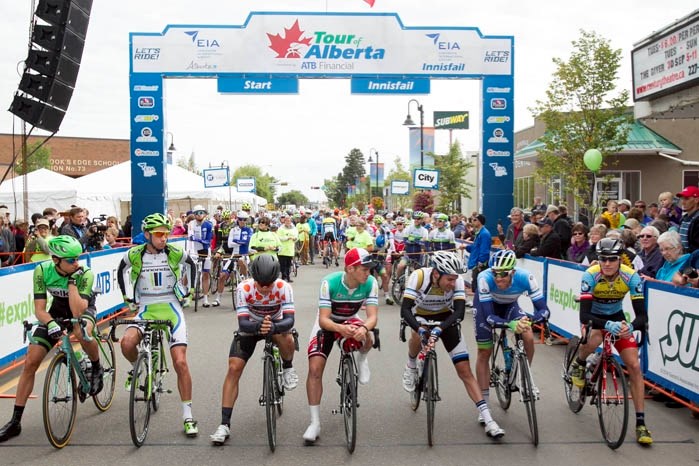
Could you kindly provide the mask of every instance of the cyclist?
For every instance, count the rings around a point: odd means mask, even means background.
[[[211,222],[206,219],[208,213],[202,205],[195,205],[193,211],[195,218],[188,223],[188,253],[192,256],[198,256],[198,258],[204,260],[201,277],[201,288],[203,296],[203,302],[202,304],[204,308],[211,306],[208,300],[210,281],[211,259],[210,250],[213,233],[213,226]]]
[[[54,319],[85,316],[88,321],[86,328],[87,333],[91,336],[95,323],[95,296],[93,292],[94,274],[90,269],[79,264],[78,257],[83,251],[82,244],[72,236],[60,235],[50,239],[47,244],[51,257],[51,261],[44,261],[37,265],[33,273],[34,301],[34,312],[39,324],[32,334],[37,343],[29,345],[24,367],[18,383],[12,419],[0,429],[0,443],[21,434],[21,419],[29,396],[34,386],[35,374],[46,355],[60,339],[64,331]],[[91,379],[90,395],[94,395],[100,392],[103,386],[103,370],[100,363],[97,341],[85,341],[80,327],[74,327],[72,331],[92,363],[92,374],[87,374]],[[52,303],[47,311],[47,296],[52,295]]]
[[[341,338],[352,339],[354,343],[361,344],[357,358],[359,384],[369,383],[370,375],[367,354],[372,346],[372,337],[368,334],[376,326],[378,315],[378,287],[376,281],[369,273],[373,264],[370,253],[360,248],[352,248],[344,255],[344,271],[332,272],[321,281],[318,314],[312,330],[308,349],[309,367],[306,385],[311,421],[303,436],[307,444],[314,443],[320,434],[320,404],[323,390],[322,379],[325,366],[335,340]],[[366,320],[362,322],[357,316],[360,309],[366,305]],[[323,331],[320,342],[316,335],[321,328]]]
[[[449,217],[445,214],[440,213],[435,215],[435,225],[429,233],[429,238],[430,250],[434,251],[443,250],[455,250],[455,239],[454,234],[450,228],[448,223]]]
[[[231,230],[228,237],[228,245],[231,249],[231,254],[244,256],[238,259],[238,264],[240,272],[242,276],[247,276],[247,259],[246,255],[248,254],[250,241],[254,231],[248,225],[248,221],[249,217],[247,213],[241,210],[237,213],[236,224]],[[233,266],[232,261],[225,270],[230,274]]]
[[[339,266],[338,258],[339,254],[338,241],[338,229],[336,220],[330,211],[326,211],[321,225],[322,237],[323,239],[321,256],[325,256],[325,249],[327,245],[327,242],[331,242],[334,251],[335,261],[335,265]]]
[[[431,349],[440,337],[469,396],[473,401],[485,422],[485,431],[488,436],[494,438],[501,438],[505,433],[492,418],[487,402],[482,396],[476,379],[471,371],[466,343],[462,338],[457,324],[463,320],[465,313],[465,284],[462,276],[463,266],[461,259],[454,252],[438,251],[431,258],[432,266],[418,269],[411,273],[403,296],[401,308],[401,315],[404,320],[413,330],[408,344],[408,359],[403,375],[403,388],[409,392],[414,391],[417,378],[417,357],[423,343],[427,338],[426,348]],[[440,325],[430,331],[421,325],[428,320],[439,321]]]
[[[393,233],[390,229],[390,225],[387,224],[382,216],[376,215],[374,218],[374,223],[377,228],[374,240],[374,258],[376,265],[372,273],[381,278],[381,288],[383,292],[386,304],[390,305],[394,304],[389,292],[389,288],[391,268],[391,263],[388,259],[395,249]]]
[[[596,245],[598,263],[587,269],[582,275],[580,301],[580,323],[585,324],[592,321],[592,328],[586,344],[580,346],[577,358],[571,365],[570,373],[573,384],[581,388],[585,385],[584,375],[586,359],[602,342],[604,332],[608,332],[618,337],[615,346],[629,374],[630,388],[636,414],[636,436],[638,444],[647,445],[653,444],[651,434],[645,424],[644,409],[644,384],[640,366],[637,342],[633,334],[634,329],[645,331],[647,320],[642,280],[636,271],[620,262],[623,246],[619,240],[611,238],[603,238]],[[629,292],[635,317],[631,323],[627,322],[622,307],[622,299]]]
[[[526,293],[535,307],[533,321],[537,322],[548,319],[550,315],[543,292],[532,274],[524,269],[516,267],[517,259],[514,251],[507,249],[501,249],[490,258],[489,268],[478,275],[478,286],[474,298],[474,320],[475,334],[478,350],[476,372],[483,398],[489,402],[490,367],[489,362],[493,347],[492,327],[506,325],[515,332],[522,335],[525,350],[530,364],[532,363],[534,354],[534,341],[530,320],[518,304],[518,298]],[[534,394],[538,397],[539,389],[533,385]],[[479,416],[478,420],[482,425],[483,419]]]
[[[425,245],[428,239],[428,232],[422,225],[423,213],[419,211],[413,211],[412,216],[414,223],[404,229],[402,234],[404,239],[404,254],[396,268],[394,279],[401,277],[410,260],[416,261],[423,264],[423,253],[425,249]]]
[[[254,217],[252,214],[252,206],[248,203],[243,203],[241,206],[241,210],[247,214],[247,223],[251,228],[254,222]]]
[[[190,283],[194,283],[196,268],[194,261],[178,246],[167,242],[172,226],[168,218],[159,212],[145,217],[142,223],[146,243],[130,248],[123,257],[118,269],[117,278],[125,302],[132,308],[138,309],[137,319],[170,320],[173,325],[172,333],[168,335],[171,358],[178,378],[178,387],[182,404],[184,431],[188,437],[195,437],[198,433],[197,423],[192,417],[192,381],[186,357],[187,343],[187,332],[185,319],[180,301],[193,293],[193,288],[183,292],[179,282],[181,266],[188,265],[190,273]],[[142,329],[137,325],[129,325],[121,340],[121,351],[125,358],[133,365],[138,357],[138,345],[142,337]],[[127,374],[125,389],[130,390],[132,379],[132,369]],[[126,271],[130,272],[130,292],[127,291],[124,275]]]
[[[272,333],[274,342],[278,345],[281,356],[283,370],[282,375],[283,385],[286,390],[292,390],[298,386],[298,377],[292,363],[295,344],[290,332],[294,324],[294,303],[291,285],[279,278],[280,264],[276,256],[264,254],[257,257],[250,265],[252,278],[239,283],[236,290],[236,311],[238,320],[239,334],[233,341],[229,350],[228,369],[224,382],[222,392],[221,424],[210,437],[213,445],[222,445],[230,435],[231,416],[239,391],[239,381],[247,362],[253,354],[258,341],[265,338],[267,334]]]
[[[262,254],[266,254],[277,255],[277,252],[281,246],[281,243],[276,233],[270,230],[272,225],[269,217],[263,216],[259,218],[257,224],[258,230],[253,234],[250,240],[249,248],[255,251],[251,259],[252,260]]]
[[[231,254],[231,248],[228,244],[227,240],[234,225],[234,221],[231,220],[232,214],[228,209],[221,212],[221,222],[215,226],[216,245],[218,245],[214,258],[215,260],[222,261],[222,254]],[[221,294],[224,290],[230,272],[226,269],[230,263],[230,259],[226,259],[219,269],[219,275],[217,283],[217,287],[213,302],[210,304],[214,307],[220,306],[221,302]]]

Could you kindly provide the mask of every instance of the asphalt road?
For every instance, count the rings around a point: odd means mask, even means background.
[[[110,410],[100,414],[90,401],[79,405],[77,422],[70,445],[58,452],[48,444],[41,422],[41,399],[30,400],[24,415],[22,435],[0,445],[1,464],[163,464],[347,464],[471,464],[609,464],[622,465],[659,464],[687,465],[699,463],[699,422],[685,409],[668,409],[661,402],[647,401],[646,418],[654,438],[654,446],[644,449],[635,443],[632,411],[626,443],[617,451],[610,451],[602,441],[595,410],[589,405],[576,415],[567,410],[560,375],[564,346],[538,345],[533,372],[542,395],[537,407],[541,440],[537,448],[531,446],[524,408],[514,399],[507,413],[499,408],[494,392],[490,404],[494,417],[508,433],[499,441],[490,440],[476,421],[477,411],[452,368],[444,348],[439,349],[441,401],[437,405],[434,448],[427,447],[424,404],[414,413],[400,383],[407,347],[398,340],[399,307],[381,304],[379,322],[383,350],[370,353],[371,383],[358,389],[360,402],[357,447],[353,456],[346,453],[342,418],[331,413],[337,402],[339,390],[334,380],[338,361],[336,348],[330,358],[325,372],[325,392],[321,409],[322,435],[315,446],[305,447],[301,436],[309,421],[304,384],[307,371],[305,349],[315,316],[319,282],[327,270],[317,265],[302,267],[295,283],[296,325],[301,337],[301,350],[294,361],[301,380],[298,388],[286,394],[284,415],[278,420],[278,446],[275,454],[267,448],[264,409],[257,404],[261,389],[261,343],[242,376],[239,399],[233,413],[231,438],[224,447],[212,447],[208,437],[220,423],[220,396],[232,334],[237,325],[228,295],[222,307],[186,311],[190,345],[188,352],[194,383],[193,412],[201,430],[198,439],[185,438],[182,429],[181,410],[174,371],[167,380],[174,393],[163,397],[161,410],[152,415],[149,436],[140,450],[131,444],[128,425],[128,395],[123,389],[126,363],[119,353],[116,398]],[[461,328],[472,354],[476,352],[470,317]],[[12,413],[12,399],[0,401],[0,422],[5,423]],[[7,393],[14,393],[14,373],[0,380]],[[45,372],[38,373],[34,394],[40,394]]]

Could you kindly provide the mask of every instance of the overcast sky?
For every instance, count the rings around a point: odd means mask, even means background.
[[[572,40],[578,39],[580,28],[597,32],[623,51],[619,87],[631,89],[631,50],[635,43],[698,8],[695,0],[630,0],[571,2],[556,0],[527,1],[493,0],[478,2],[459,0],[376,0],[373,8],[361,0],[129,0],[94,2],[79,78],[70,106],[58,136],[128,139],[129,135],[128,48],[129,32],[161,32],[167,24],[212,25],[242,25],[250,11],[397,12],[405,26],[435,26],[478,27],[483,35],[510,35],[515,37],[515,131],[533,125],[530,109],[543,95],[553,72],[553,57],[569,58]],[[217,95],[215,80],[167,80],[166,128],[173,133],[178,155],[188,156],[193,151],[200,169],[227,159],[235,167],[251,162],[289,185],[288,189],[300,189],[313,200],[319,195],[309,188],[336,174],[343,168],[345,155],[356,146],[367,156],[370,148],[375,148],[389,171],[394,158],[399,155],[407,166],[408,132],[403,125],[410,96],[351,96],[349,79],[302,80],[298,96],[263,96]],[[3,20],[0,36],[0,94],[8,108],[19,82],[18,64],[26,59],[32,1],[26,0],[4,0],[0,8]],[[426,126],[431,126],[433,110],[470,110],[471,130],[454,132],[464,151],[480,150],[480,82],[464,80],[432,80],[431,95],[416,96],[425,109]],[[0,113],[0,132],[12,133],[13,114]],[[437,133],[436,152],[448,150],[448,131]]]

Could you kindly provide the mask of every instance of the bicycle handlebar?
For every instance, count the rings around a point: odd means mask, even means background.
[[[87,319],[83,316],[76,318],[55,318],[53,319],[60,327],[68,332],[73,331],[73,324],[79,324],[84,340],[88,342],[94,339],[86,332]],[[43,325],[39,322],[29,322],[25,320],[23,323],[23,343],[26,343],[28,338],[31,344],[38,344],[31,332],[32,328],[36,326]]]

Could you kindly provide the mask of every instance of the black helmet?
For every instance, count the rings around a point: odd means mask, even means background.
[[[252,276],[255,281],[262,285],[267,285],[272,283],[278,278],[280,271],[280,265],[277,257],[269,254],[262,254],[255,258],[250,267],[250,271]]]
[[[596,251],[599,256],[619,256],[621,253],[623,248],[622,243],[618,239],[610,238],[603,238],[597,242],[596,247]]]

